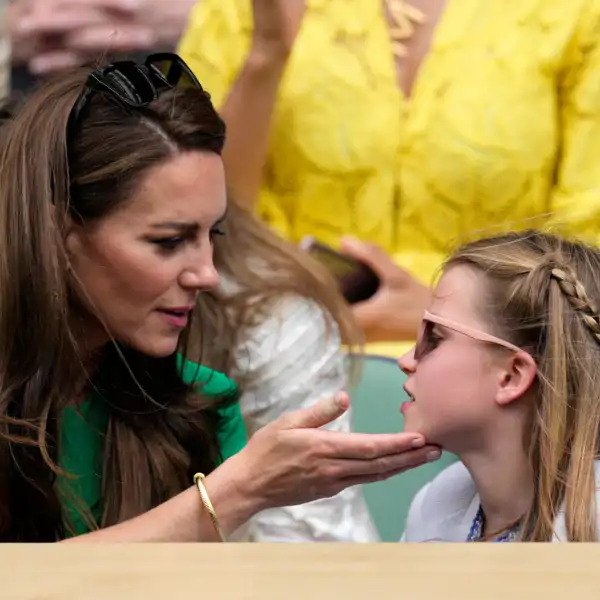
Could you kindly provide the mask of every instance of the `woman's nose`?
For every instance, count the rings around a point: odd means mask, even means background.
[[[219,275],[212,261],[202,264],[201,264],[183,271],[180,277],[180,282],[181,286],[188,289],[201,290],[206,290],[215,288],[219,282]]]

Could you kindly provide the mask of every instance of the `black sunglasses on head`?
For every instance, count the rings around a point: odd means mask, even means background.
[[[158,98],[161,92],[178,87],[192,87],[202,91],[202,86],[187,65],[176,53],[155,53],[147,57],[143,64],[139,64],[133,61],[119,61],[95,70],[89,75],[85,87],[76,101],[70,113],[68,125],[68,134],[70,140],[93,94],[99,91],[109,92],[125,105],[134,108],[142,108],[147,106]]]

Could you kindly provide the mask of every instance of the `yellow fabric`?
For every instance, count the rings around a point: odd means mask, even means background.
[[[432,50],[423,63],[409,99],[399,89],[381,0],[308,0],[308,12],[281,85],[273,123],[270,151],[259,206],[261,216],[295,243],[308,233],[335,247],[344,233],[381,245],[423,282],[429,283],[451,246],[479,234],[543,226],[596,241],[600,230],[600,0],[449,0],[433,39]],[[251,0],[200,0],[194,10],[179,50],[219,106],[223,103],[248,53],[252,28]]]

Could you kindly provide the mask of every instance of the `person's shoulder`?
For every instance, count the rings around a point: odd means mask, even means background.
[[[340,348],[339,330],[336,323],[329,313],[315,301],[292,293],[287,293],[275,296],[265,303],[260,314],[248,328],[244,336],[246,340],[255,350],[260,348],[260,353],[278,353],[285,349],[296,352],[301,350],[305,353],[311,353],[317,348],[334,346]],[[293,341],[303,344],[302,348],[292,349]]]
[[[458,532],[457,539],[462,539],[462,532],[458,531],[463,523],[477,495],[476,486],[469,472],[461,462],[456,462],[443,470],[430,482],[421,489],[413,501],[409,513],[404,536],[404,540],[408,542],[415,542],[439,539],[452,539]]]
[[[428,486],[427,493],[423,499],[422,509],[428,513],[433,515],[439,512],[441,507],[444,513],[453,514],[462,510],[468,506],[477,492],[475,484],[469,472],[462,462],[459,461],[447,467],[436,476]]]
[[[198,391],[207,396],[214,397],[236,397],[238,393],[238,387],[236,383],[225,374],[202,365],[186,360],[179,356],[178,358],[181,371],[182,380],[188,385],[193,385],[197,387]]]
[[[333,320],[327,311],[317,301],[295,294],[287,293],[274,298],[270,306],[269,314],[265,320],[266,323],[272,322],[276,322],[283,327],[307,329],[316,329],[323,330],[333,325]]]

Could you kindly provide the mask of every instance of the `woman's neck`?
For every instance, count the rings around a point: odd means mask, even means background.
[[[484,535],[489,535],[503,530],[512,525],[524,516],[530,508],[534,492],[534,477],[526,451],[521,444],[506,443],[491,449],[461,454],[460,458],[467,468],[472,476],[479,494],[482,508],[485,515],[485,526]]]

